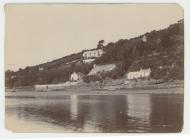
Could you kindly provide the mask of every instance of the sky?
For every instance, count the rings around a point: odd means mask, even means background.
[[[105,40],[105,45],[110,42],[115,42],[121,39],[129,39],[144,34],[144,33],[165,28],[183,18],[183,10],[178,4],[82,4],[84,5],[76,4],[10,4],[5,6],[5,69],[8,70],[8,69],[16,71],[20,68],[24,68],[27,66],[31,66],[51,61],[58,58],[87,49],[96,48],[99,40]]]

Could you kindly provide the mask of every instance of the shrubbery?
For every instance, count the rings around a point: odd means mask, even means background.
[[[84,76],[83,79],[84,82],[89,83],[92,81],[94,82],[95,81],[99,81],[101,79],[96,75],[91,75],[89,76]]]

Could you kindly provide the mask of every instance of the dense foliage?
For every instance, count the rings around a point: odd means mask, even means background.
[[[140,62],[135,65],[139,65],[143,64],[145,65],[141,68],[146,67],[150,67],[152,70],[151,78],[162,78],[166,77],[170,79],[183,79],[184,63],[184,32],[183,23],[180,22],[169,26],[168,28],[158,31],[152,31],[150,32],[135,38],[129,39],[131,40],[123,39],[122,39],[114,43],[112,42],[103,47],[103,48],[106,53],[94,62],[97,64],[115,63],[122,62],[122,69],[126,72],[128,71],[129,67],[133,67],[135,62]],[[158,69],[159,65],[164,67],[162,69]],[[146,41],[143,41],[143,37],[146,37]],[[172,66],[175,65],[175,67]]]

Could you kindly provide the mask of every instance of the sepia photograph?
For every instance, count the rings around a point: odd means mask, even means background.
[[[64,3],[48,4],[42,3],[18,4],[8,4],[4,5],[5,17],[5,109],[5,129],[15,133],[178,133],[183,130],[184,106],[184,10],[179,4],[173,3],[147,3],[103,4],[99,3],[93,4],[69,4]]]

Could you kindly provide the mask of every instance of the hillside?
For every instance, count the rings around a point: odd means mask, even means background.
[[[111,42],[104,46],[101,46],[105,53],[99,58],[94,62],[90,64],[84,63],[82,62],[83,58],[83,51],[78,53],[69,55],[53,61],[38,65],[21,69],[15,72],[9,70],[5,72],[5,83],[7,88],[19,87],[26,86],[31,86],[37,84],[49,84],[60,83],[68,81],[72,72],[81,72],[87,75],[92,68],[94,63],[99,65],[106,64],[111,64],[115,63],[119,64],[116,70],[104,75],[106,76],[115,79],[119,78],[125,75],[125,73],[131,70],[147,67],[149,67],[152,69],[151,78],[157,79],[161,78],[170,79],[183,79],[184,63],[184,31],[183,20],[176,23],[169,26],[168,28],[157,31],[152,31],[139,36],[135,38],[127,39],[121,39],[116,42]]]

